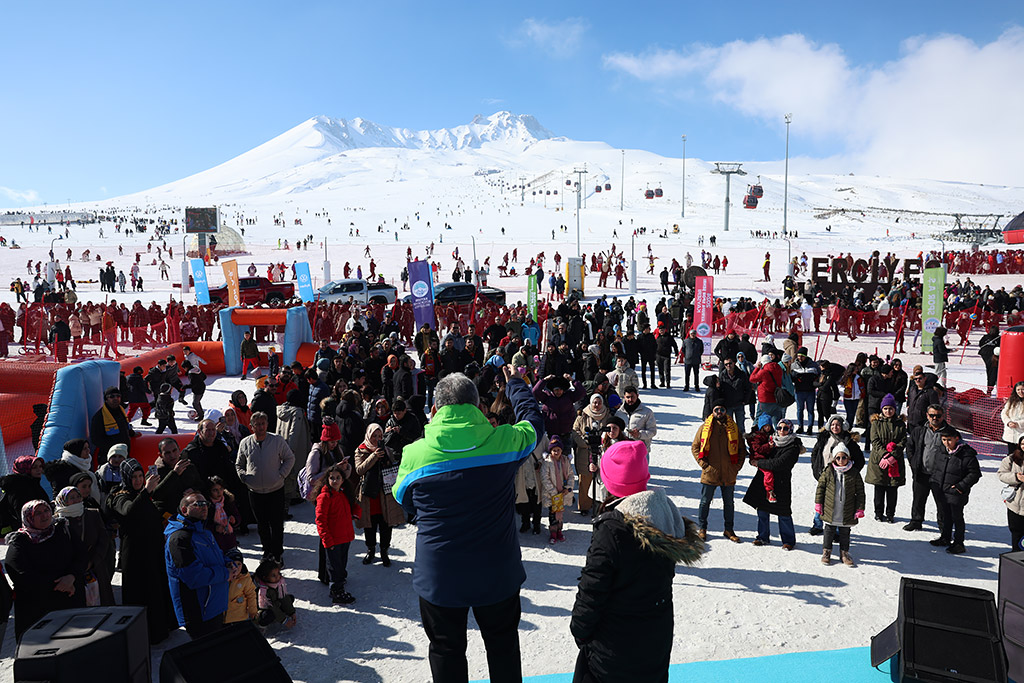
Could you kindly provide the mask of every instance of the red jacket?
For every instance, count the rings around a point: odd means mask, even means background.
[[[783,384],[783,374],[781,366],[775,362],[771,362],[752,372],[750,378],[750,382],[757,382],[757,397],[759,402],[764,403],[776,403],[775,396],[775,389]]]
[[[353,511],[345,494],[340,491],[334,491],[329,486],[325,486],[317,497],[315,517],[316,527],[324,547],[328,548],[341,544],[352,542],[355,537],[353,523]],[[357,505],[355,515],[361,516],[361,511]]]

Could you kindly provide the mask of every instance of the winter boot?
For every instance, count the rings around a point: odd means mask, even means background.
[[[344,589],[344,584],[336,590],[332,589],[331,594],[332,604],[345,604],[345,605],[353,603],[356,599]]]
[[[530,523],[529,518],[524,516],[522,519],[521,525],[519,531],[520,533],[524,533],[530,530]]]
[[[367,565],[373,563],[375,558],[375,554],[374,549],[368,549],[366,554],[362,561],[362,564]]]
[[[391,567],[391,561],[388,555],[388,549],[382,548],[380,553],[382,566],[387,567]]]
[[[821,563],[826,566],[830,565],[831,561],[831,549],[824,549],[822,553]]]
[[[552,529],[549,533],[549,543],[553,545],[557,542],[558,538],[557,539],[558,533],[556,530]]]
[[[841,558],[843,563],[847,566],[852,567],[856,566],[851,556],[848,551],[841,551]]]
[[[541,532],[541,525],[539,521],[538,521],[533,524],[532,531],[533,535],[539,535]]]

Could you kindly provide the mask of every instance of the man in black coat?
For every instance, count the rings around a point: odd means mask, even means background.
[[[945,450],[941,438],[947,427],[942,406],[937,403],[926,406],[927,424],[910,427],[906,449],[907,463],[912,475],[912,492],[911,521],[902,528],[906,531],[913,531],[922,529],[925,516],[927,498],[932,493],[931,474],[936,468],[940,459],[944,458]],[[937,521],[941,528],[942,522],[942,507],[936,494],[935,499],[938,514]]]
[[[202,478],[197,468],[190,460],[183,458],[177,442],[173,438],[167,437],[158,442],[159,455],[155,462],[160,482],[151,497],[156,508],[167,518],[173,518],[177,513],[179,503],[186,490],[202,491],[208,488],[208,482]]]
[[[907,413],[908,429],[912,431],[914,427],[918,427],[927,423],[926,413],[929,405],[935,404],[940,402],[937,390],[935,388],[935,375],[922,372],[919,365],[915,370],[907,394]]]
[[[90,423],[90,437],[95,448],[96,457],[99,464],[105,464],[107,459],[107,452],[114,444],[122,443],[128,446],[130,454],[131,437],[138,435],[130,425],[121,404],[121,391],[115,387],[109,387],[104,393],[104,406],[92,416]]]
[[[752,390],[748,375],[737,367],[735,359],[725,358],[723,368],[719,374],[719,385],[721,400],[725,403],[726,413],[736,422],[740,434],[745,434],[745,407]]]
[[[998,325],[991,325],[987,332],[979,341],[979,354],[982,358],[986,366],[987,388],[987,394],[992,395],[993,387],[997,384],[998,366],[998,352],[1000,344],[1000,337]]]
[[[932,546],[945,547],[950,554],[960,554],[965,552],[964,542],[965,534],[964,508],[968,501],[971,488],[981,479],[981,473],[977,453],[973,448],[962,441],[960,434],[954,427],[948,425],[943,431],[941,437],[945,452],[938,462],[931,474],[932,489],[942,514],[939,538],[930,541]]]
[[[740,342],[735,330],[730,330],[725,337],[722,338],[714,348],[714,354],[718,357],[720,369],[724,367],[724,361],[728,359],[735,360],[736,354],[740,349]]]
[[[704,349],[704,342],[697,335],[696,330],[691,329],[688,334],[687,338],[683,341],[684,381],[685,386],[684,391],[690,391],[690,375],[693,374],[693,381],[694,391],[700,391],[699,372],[701,362]]]
[[[659,333],[656,340],[656,357],[659,375],[659,386],[663,388],[671,388],[671,367],[673,358],[678,352],[678,346],[676,341],[669,330],[667,325],[663,326],[659,321]]]
[[[251,412],[263,412],[267,414],[268,418],[268,432],[277,433],[277,404],[272,391],[265,387],[256,390],[250,403]]]
[[[744,333],[739,340],[738,351],[743,353],[746,360],[752,363],[757,362],[758,358],[757,350],[753,343],[750,340],[750,334]]]
[[[219,435],[216,422],[210,419],[204,419],[198,424],[195,438],[182,450],[181,457],[190,461],[198,472],[202,486],[201,490],[205,493],[209,491],[209,477],[218,476],[225,481],[227,489],[236,494],[236,503],[243,521],[237,533],[244,535],[248,533],[248,525],[253,519],[248,497],[234,466],[234,456],[227,444]]]
[[[656,384],[655,373],[655,363],[657,355],[657,341],[650,329],[649,323],[641,325],[641,333],[638,340],[642,387],[644,389],[648,388],[646,370],[650,370],[651,385],[652,387]]]

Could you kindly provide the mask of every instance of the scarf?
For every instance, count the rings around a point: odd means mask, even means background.
[[[112,436],[120,434],[120,429],[114,414],[105,403],[101,409],[103,419],[104,431],[107,436]],[[118,405],[118,410],[121,416],[127,421],[123,408]]]
[[[230,521],[229,515],[226,513],[224,505],[225,501],[222,497],[223,500],[213,503],[214,513],[214,521],[217,526],[224,527],[224,531],[217,533],[231,534],[233,530]]]
[[[92,482],[92,490],[95,494],[99,491],[98,481],[95,475],[91,470],[92,463],[91,459],[79,457],[67,451],[62,452],[61,461],[72,465],[78,469],[83,473],[88,475]]]
[[[739,464],[739,432],[738,427],[734,420],[728,417],[725,426],[728,439],[728,453],[732,464]],[[704,422],[698,434],[700,442],[700,447],[699,458],[704,458],[707,454],[708,443],[710,439],[715,418],[712,414]]]
[[[848,460],[846,464],[841,466],[837,464],[837,463],[833,461],[832,466],[837,472],[841,473],[845,473],[851,469],[853,464],[851,460]]]
[[[34,527],[35,510],[41,506],[48,506],[47,502],[39,500],[34,500],[24,504],[21,510],[22,524],[21,528],[9,534],[6,539],[9,544],[20,534],[26,535],[32,543],[37,544],[47,540],[52,536],[55,530],[55,526],[53,522],[44,529],[38,529]]]
[[[55,504],[55,516],[65,518],[81,517],[84,513],[84,504],[82,501],[72,504],[68,504],[67,500],[70,493],[78,490],[74,487],[69,486],[63,488],[54,500]]]
[[[773,441],[772,442],[774,446],[782,448],[789,445],[795,441],[797,437],[794,433],[791,432],[783,436],[777,433],[772,437]]]
[[[131,481],[133,473],[138,470],[140,471],[144,469],[139,462],[133,458],[128,458],[120,464],[120,473],[123,486],[131,492]]]
[[[583,410],[584,415],[585,414],[595,421],[603,423],[608,418],[608,409],[603,397],[599,394],[594,393]],[[594,410],[591,404],[595,396],[599,398],[601,402],[601,406],[600,410]]]
[[[14,473],[25,475],[31,475],[31,470],[34,463],[37,458],[36,456],[28,455],[17,457],[12,468]]]

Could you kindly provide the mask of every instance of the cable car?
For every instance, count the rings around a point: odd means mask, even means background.
[[[535,196],[537,193],[538,192],[534,191],[531,193]]]
[[[559,194],[558,193],[558,190],[554,190],[553,193],[555,195]]]
[[[572,181],[567,179],[565,182],[566,186],[571,186],[572,182]]]
[[[649,189],[645,191],[645,198],[648,199],[653,199],[655,196],[655,191]]]
[[[606,183],[604,187],[605,191],[609,191],[613,188],[612,187],[610,183]]]
[[[551,195],[551,191],[549,190],[547,190],[546,193],[546,195]]]
[[[756,209],[758,204],[757,198],[752,194],[748,194],[744,196],[743,203],[744,208],[749,209]]]
[[[657,197],[663,197],[663,190],[660,188],[656,188],[654,191],[654,196]]]
[[[760,176],[758,176],[758,183],[753,185],[749,187],[749,194],[758,199],[762,198],[764,193],[762,185],[760,183]]]
[[[601,185],[596,185],[595,188],[595,193],[599,193],[603,190],[602,189]]]

